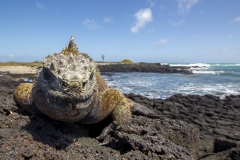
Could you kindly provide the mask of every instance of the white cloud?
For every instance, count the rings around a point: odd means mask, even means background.
[[[86,18],[83,22],[83,23],[88,29],[93,30],[99,27],[96,22],[92,19],[90,19]]]
[[[230,21],[231,22],[240,22],[240,16]]]
[[[102,21],[107,22],[111,22],[112,20],[112,19],[108,17],[104,17],[104,20]]]
[[[136,33],[137,33],[139,29],[144,27],[146,24],[147,23],[152,21],[152,12],[150,8],[145,8],[147,9],[142,9],[140,10],[136,13],[133,15],[135,16],[137,21],[135,25],[135,27],[134,25],[131,29],[131,32]]]
[[[38,2],[37,0],[36,3],[35,3],[37,7],[37,8],[42,9],[46,9],[46,7]]]
[[[193,6],[199,1],[197,0],[176,0],[178,3],[178,12],[181,14],[183,14],[189,11],[192,7]]]
[[[157,44],[168,43],[170,40],[171,39],[161,39],[156,42],[154,43]]]
[[[10,57],[14,57],[14,55],[12,54],[7,55]]]

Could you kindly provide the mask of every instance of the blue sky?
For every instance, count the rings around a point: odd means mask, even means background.
[[[240,63],[240,0],[132,0],[27,0],[0,0],[0,61],[41,61],[46,55],[60,52],[62,48],[67,45],[71,35],[75,35],[75,40],[80,51],[88,53],[95,61],[101,61],[101,55],[105,54],[105,61],[120,61],[126,58],[130,59],[135,62],[170,62],[182,63],[186,62],[197,63]]]

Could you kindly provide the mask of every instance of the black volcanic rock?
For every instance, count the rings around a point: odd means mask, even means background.
[[[240,157],[239,151],[240,133],[240,124],[239,126],[240,118],[240,95],[232,95],[228,96],[224,99],[211,95],[200,96],[198,95],[192,95],[184,96],[180,94],[173,95],[173,96],[164,100],[160,99],[149,99],[145,97],[132,94],[127,95],[127,97],[137,102],[150,108],[157,109],[156,113],[170,119],[173,119],[177,121],[184,121],[195,126],[200,132],[200,140],[199,153],[198,157],[201,158],[212,157],[208,159],[222,159],[233,156]],[[224,154],[219,152],[227,153],[224,157],[218,157]]]
[[[101,72],[146,72],[163,73],[179,73],[188,74],[192,74],[192,72],[187,69],[191,69],[188,67],[172,67],[168,65],[162,65],[159,63],[135,63],[133,64],[114,64],[98,65],[98,69],[99,68]]]
[[[142,116],[133,116],[132,120],[130,124],[125,124],[118,126],[115,132],[114,131],[114,136],[117,140],[117,144],[119,150],[122,151],[127,152],[126,147],[128,151],[133,150],[137,150],[142,152],[146,154],[151,159],[168,159],[168,157],[172,157],[172,159],[193,159],[191,154],[195,156],[198,151],[199,141],[199,130],[190,125],[181,121],[176,121],[163,118],[152,119]],[[184,149],[187,148],[188,150]]]

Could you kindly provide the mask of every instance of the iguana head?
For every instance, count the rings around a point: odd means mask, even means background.
[[[96,86],[96,80],[97,68],[95,64],[91,58],[87,54],[79,52],[76,45],[71,37],[68,47],[64,48],[60,53],[48,56],[44,58],[42,70],[40,70],[37,76],[35,83],[35,87],[36,97],[35,103],[39,103],[38,108],[44,113],[48,115],[52,118],[61,120],[66,121],[72,121],[68,119],[80,119],[84,117],[91,109],[90,105],[93,100],[94,95],[97,91]],[[43,100],[41,99],[45,99],[45,102],[37,102]],[[38,97],[41,96],[42,98]]]

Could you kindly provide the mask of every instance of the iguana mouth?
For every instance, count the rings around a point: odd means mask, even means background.
[[[63,94],[62,92],[58,91],[50,90],[47,95],[50,99],[54,99],[56,102],[71,103],[84,103],[90,100],[94,94],[94,90],[91,94],[84,96],[80,96],[80,92],[78,95],[75,91],[73,95],[72,92],[67,92]]]
[[[96,94],[93,94],[96,92],[94,92],[86,99],[85,99],[78,103],[70,103],[71,105],[71,112],[67,113],[65,116],[70,118],[77,117],[82,116],[80,115],[85,115],[94,108],[91,108],[95,106],[91,104],[93,104],[95,100],[93,99],[96,99]]]
[[[34,99],[37,100],[35,99],[41,98],[42,100],[36,102],[40,102],[38,104],[40,111],[44,113],[50,117],[61,121],[70,122],[75,122],[83,118],[93,109],[94,105],[93,105],[96,98],[96,93],[95,91],[90,95],[81,100],[71,101],[71,97],[70,99],[69,96],[64,94],[64,97],[62,93],[63,92],[47,92],[43,90],[36,90],[35,93]]]

